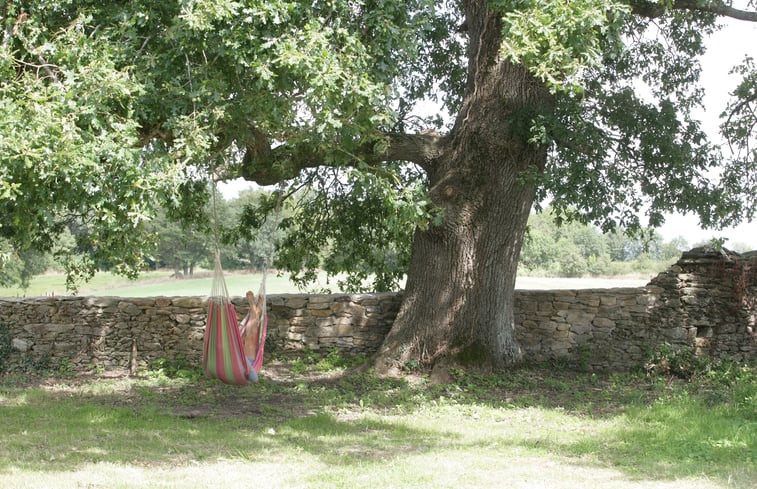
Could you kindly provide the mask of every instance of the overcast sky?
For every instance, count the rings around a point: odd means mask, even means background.
[[[714,34],[708,41],[708,51],[702,59],[702,69],[701,82],[705,89],[705,100],[706,112],[701,116],[704,127],[714,140],[719,135],[718,128],[720,124],[719,115],[726,106],[730,93],[740,81],[738,76],[728,74],[732,67],[740,63],[746,55],[757,58],[757,26],[753,22],[727,21],[725,27]],[[658,231],[668,240],[681,235],[691,244],[716,237],[729,238],[725,245],[748,245],[750,249],[757,249],[757,222],[743,224],[736,227],[720,231],[700,229],[698,218],[691,216],[668,216],[666,223]]]

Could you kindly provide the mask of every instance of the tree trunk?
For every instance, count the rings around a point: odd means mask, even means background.
[[[527,175],[544,170],[546,150],[528,143],[530,122],[537,113],[552,105],[549,91],[523,68],[500,59],[501,29],[500,17],[488,10],[486,1],[469,1],[466,5],[469,46],[468,84],[465,98],[447,147],[437,159],[424,167],[428,173],[431,201],[445,213],[442,226],[416,231],[403,303],[391,330],[375,358],[374,366],[382,372],[414,361],[428,366],[446,357],[500,367],[518,362],[522,356],[514,334],[513,295],[519,255],[534,194],[534,185]]]

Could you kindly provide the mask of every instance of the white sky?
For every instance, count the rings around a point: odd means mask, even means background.
[[[757,24],[734,20],[725,22],[726,27],[712,35],[708,42],[708,50],[701,60],[702,64],[701,82],[705,90],[704,104],[707,110],[701,117],[705,130],[716,140],[720,123],[719,116],[727,104],[729,94],[739,82],[738,75],[728,75],[731,68],[741,62],[746,54],[757,59]],[[690,245],[716,237],[728,238],[725,246],[746,245],[751,249],[757,249],[757,222],[747,223],[720,231],[710,230],[702,230],[697,217],[693,216],[670,215],[663,226],[658,231],[667,240],[680,236],[684,237]]]
[[[748,22],[730,21],[723,29],[715,33],[708,41],[708,51],[702,59],[702,70],[701,81],[705,89],[705,112],[701,117],[705,129],[714,140],[717,136],[720,122],[719,115],[725,107],[730,93],[738,83],[738,76],[728,75],[731,68],[742,61],[746,54],[757,59],[757,25]],[[717,237],[727,239],[725,246],[745,246],[750,249],[757,249],[757,221],[718,231],[701,229],[697,216],[666,215],[666,223],[657,230],[667,241],[680,236],[687,240],[690,245]],[[251,188],[253,184],[240,179],[224,183],[219,183],[219,189],[226,198],[234,197],[242,190]]]

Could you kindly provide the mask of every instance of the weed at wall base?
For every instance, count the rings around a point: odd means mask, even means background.
[[[6,371],[8,366],[7,362],[10,356],[12,349],[12,339],[9,328],[4,322],[0,322],[0,373]]]

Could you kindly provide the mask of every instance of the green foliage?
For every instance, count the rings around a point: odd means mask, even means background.
[[[292,217],[282,220],[282,227],[286,233],[276,265],[291,272],[293,282],[303,285],[311,281],[321,269],[331,277],[335,277],[340,288],[347,291],[383,291],[396,290],[407,269],[414,226],[433,226],[438,222],[426,199],[422,180],[417,171],[394,164],[387,164],[369,171],[350,170],[345,172],[307,174],[312,190],[303,194],[293,211]]]
[[[390,97],[400,97],[406,107],[435,88],[431,78],[417,75],[419,70],[451,59],[437,52],[457,49],[422,46],[421,41],[433,35],[441,39],[451,23],[433,16],[433,1],[400,2],[385,0],[378,5],[347,2],[156,2],[152,1],[84,3],[28,0],[5,4],[0,10],[4,26],[0,54],[0,109],[1,117],[0,209],[6,218],[0,226],[0,235],[12,240],[13,249],[49,251],[66,228],[76,235],[78,256],[70,256],[63,265],[73,280],[90,277],[104,262],[130,277],[140,269],[154,240],[148,222],[157,214],[161,199],[173,205],[182,218],[189,218],[206,196],[193,185],[212,169],[233,175],[240,162],[240,151],[262,131],[273,140],[316,148],[339,149],[331,163],[337,163],[362,139],[394,123]],[[413,74],[406,82],[397,82],[404,73]]]
[[[595,0],[565,1],[496,0],[491,3],[503,12],[502,54],[516,63],[522,63],[538,78],[547,84],[554,91],[581,92],[583,88],[580,74],[601,63],[603,52],[607,47],[607,40],[611,39],[616,44],[620,44],[619,34],[629,11],[627,4],[623,2]]]
[[[208,219],[209,179],[261,173],[271,182],[300,175],[282,185],[283,193],[299,197],[281,224],[281,235],[266,227],[260,202],[232,212],[242,224],[223,223],[225,231],[244,230],[243,238],[233,242],[246,256],[236,265],[257,268],[270,246],[249,238],[257,231],[274,238],[285,248],[276,263],[304,283],[321,267],[351,290],[394,288],[407,269],[412,228],[439,225],[445,219],[426,194],[426,176],[418,168],[363,160],[367,148],[382,148],[386,133],[441,127],[441,116],[420,121],[411,114],[420,99],[442,99],[446,110],[456,112],[472,83],[467,72],[469,39],[457,32],[464,19],[461,2],[420,0],[325,1],[151,0],[91,2],[18,0],[0,4],[0,241],[1,280],[24,280],[24,270],[9,261],[53,253],[67,272],[71,289],[102,267],[133,277],[151,260],[175,262],[183,245],[156,252],[156,228],[163,224],[161,210],[190,229]],[[545,173],[537,178],[539,203],[549,197],[558,217],[593,223],[606,231],[660,224],[665,213],[675,210],[699,213],[705,226],[728,224],[754,216],[754,108],[756,80],[754,62],[748,59],[735,70],[743,78],[724,114],[722,132],[736,155],[730,159],[708,140],[693,115],[703,96],[697,82],[704,37],[715,29],[715,15],[676,10],[668,1],[661,17],[652,20],[630,14],[628,2],[495,0],[488,3],[502,19],[501,52],[514,63],[521,63],[554,92],[548,108],[528,108],[524,126],[535,145],[547,147],[551,157]],[[600,254],[567,255],[573,274],[603,268]],[[63,251],[55,248],[68,235],[74,242]],[[642,98],[636,84],[646,84],[650,97]],[[714,167],[723,167],[721,182],[712,178]]]
[[[171,359],[165,358],[161,358],[151,363],[148,374],[152,376],[163,377],[170,379],[185,379],[190,381],[194,381],[204,377],[202,369],[197,365],[193,364],[183,356],[178,356]]]
[[[0,374],[8,369],[8,360],[12,351],[12,338],[9,326],[0,320]]]
[[[714,359],[709,357],[697,357],[691,348],[683,347],[675,350],[667,342],[657,346],[645,365],[647,375],[683,379],[689,382],[688,390],[700,394],[707,403],[727,403],[738,413],[757,419],[757,371],[754,366],[746,363],[738,363],[729,358]]]
[[[715,29],[715,16],[708,14],[673,11],[653,21],[637,16],[624,16],[623,22],[615,25],[617,29],[595,38],[601,54],[596,64],[578,72],[573,81],[581,87],[580,94],[559,91],[555,96],[557,109],[534,120],[534,141],[544,141],[551,145],[552,155],[537,201],[549,198],[557,215],[593,223],[606,231],[621,228],[638,231],[647,223],[654,228],[663,223],[664,214],[678,210],[699,215],[704,227],[715,227],[748,218],[753,211],[751,185],[754,161],[734,159],[709,142],[693,112],[701,105],[703,90],[698,84],[700,69],[698,59],[704,50],[704,37]],[[719,165],[733,169],[733,178],[713,179],[711,169]],[[637,89],[640,78],[646,90]],[[739,95],[737,104],[748,101]],[[725,124],[733,128],[734,120]],[[736,184],[738,177],[744,185]]]
[[[650,358],[645,365],[645,369],[649,374],[660,375],[669,375],[679,377],[685,379],[689,379],[704,372],[711,364],[708,359],[697,357],[692,349],[687,347],[682,347],[675,350],[669,343],[662,343],[655,348]]]
[[[22,371],[31,374],[52,377],[72,377],[78,375],[70,358],[66,357],[61,357],[56,361],[47,353],[36,355],[27,353],[24,354],[21,367]]]
[[[202,224],[191,222],[179,223],[171,220],[163,210],[149,223],[157,239],[156,251],[154,257],[156,267],[172,268],[178,274],[191,275],[196,265],[203,264],[208,269],[213,248],[213,235],[208,231],[207,221]]]
[[[237,269],[260,270],[271,268],[277,255],[276,244],[284,238],[284,232],[280,227],[282,221],[292,215],[288,204],[280,194],[257,191],[247,191],[242,193],[236,198],[224,203],[226,208],[224,222],[222,222],[222,238],[227,247],[222,255],[224,259],[223,264],[225,268]]]
[[[754,169],[757,162],[757,133],[754,129],[757,124],[757,68],[753,57],[746,57],[742,64],[732,69],[731,73],[743,76],[742,80],[732,94],[733,97],[722,114],[721,133],[728,143],[730,149],[734,154],[734,158],[725,168],[723,177],[729,192],[744,193],[746,217],[750,219],[754,218],[757,207],[757,177]]]
[[[562,241],[564,242],[558,243],[559,251],[557,259],[558,259],[560,275],[568,277],[579,277],[587,273],[588,268],[586,260],[580,253],[578,247],[567,241]]]
[[[689,246],[683,238],[679,238],[669,243],[664,243],[661,236],[653,232],[648,235],[630,236],[616,231],[604,234],[596,227],[575,221],[559,223],[555,218],[551,207],[540,213],[532,214],[529,219],[529,227],[520,258],[520,266],[530,273],[539,273],[558,276],[579,277],[584,275],[605,276],[658,272],[675,262]]]
[[[365,355],[361,354],[349,356],[344,356],[337,348],[333,348],[324,353],[316,352],[307,348],[299,354],[292,361],[292,367],[293,373],[300,375],[308,371],[317,372],[330,372],[349,369],[365,364],[367,361]]]
[[[102,261],[117,257],[115,269],[131,275],[141,266],[141,254],[147,243],[144,225],[150,210],[151,195],[162,186],[161,165],[142,164],[141,151],[136,145],[138,125],[134,119],[135,103],[143,89],[129,73],[121,69],[118,59],[119,46],[106,38],[92,44],[88,24],[92,19],[85,14],[70,16],[63,25],[52,19],[56,9],[48,10],[49,18],[43,18],[38,2],[13,2],[3,7],[2,18],[6,19],[6,28],[0,54],[0,69],[4,71],[0,88],[0,126],[4,129],[0,142],[0,211],[6,217],[0,225],[0,236],[12,240],[13,247],[23,253],[28,250],[51,251],[59,235],[76,223],[81,232],[75,233],[79,250],[87,254],[85,260],[64,262],[72,277],[89,276]]]
[[[8,287],[18,283],[23,288],[28,288],[30,279],[35,275],[45,272],[52,263],[52,258],[49,254],[45,254],[33,249],[28,250],[23,253],[14,253],[7,240],[0,238],[0,256],[4,256],[0,260],[0,287]]]

